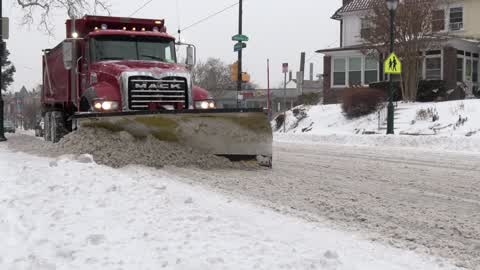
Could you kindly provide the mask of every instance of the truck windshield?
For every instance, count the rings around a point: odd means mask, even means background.
[[[176,58],[174,41],[166,39],[143,37],[99,37],[94,39],[92,43],[92,58],[94,62],[110,60],[135,60],[158,61],[172,63],[176,63]]]

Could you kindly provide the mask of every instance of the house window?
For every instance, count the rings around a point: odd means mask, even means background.
[[[478,67],[479,61],[477,60],[473,60],[473,66],[472,71],[473,69],[472,80],[475,84],[476,83],[478,82]]]
[[[334,57],[332,63],[333,67],[332,72],[332,86],[335,87],[358,86],[363,85],[367,85],[370,83],[378,81],[379,72],[378,74],[379,65],[378,61],[374,57],[358,56],[353,56],[349,57]]]
[[[365,65],[364,78],[365,84],[369,84],[373,82],[377,82],[378,80],[378,61],[374,58],[367,57],[366,59],[365,57]]]
[[[463,28],[463,7],[457,7],[453,8],[450,8],[449,28],[451,31],[455,31],[462,30]]]
[[[346,59],[344,58],[334,58],[334,62],[333,85],[336,86],[342,86],[346,85]]]
[[[432,30],[435,32],[437,32],[445,30],[445,10],[435,10],[432,15]]]
[[[350,57],[349,60],[349,85],[361,85],[362,83],[362,58],[360,57]]]
[[[418,58],[417,59],[417,78],[419,79],[423,79],[423,71],[424,67],[423,65],[424,63],[423,58]],[[422,56],[423,57],[423,53]]]
[[[440,57],[437,57],[433,58],[426,58],[426,79],[429,80],[441,80],[441,62],[442,62]]]
[[[465,71],[466,69],[465,76],[465,80],[468,81],[472,81],[472,61],[471,59],[467,59],[466,62],[466,66]]]
[[[464,59],[462,58],[457,58],[457,81],[459,82],[463,82],[463,71]]]
[[[361,32],[360,32],[362,40],[363,39],[368,38],[368,37],[371,33],[372,29],[372,23],[370,19],[366,18],[362,18],[361,21]]]

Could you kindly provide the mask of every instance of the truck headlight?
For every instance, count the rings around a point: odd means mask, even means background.
[[[213,100],[206,100],[202,101],[196,101],[195,104],[195,109],[214,109],[216,108],[215,103]]]
[[[106,101],[96,100],[98,101],[94,101],[94,106],[95,110],[100,111],[113,111],[118,110],[119,106],[118,102],[112,101]]]

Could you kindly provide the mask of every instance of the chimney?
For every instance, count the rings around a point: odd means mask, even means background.
[[[305,71],[305,63],[306,53],[304,52],[301,53],[300,68],[300,72],[304,73]]]
[[[309,80],[312,81],[313,81],[314,75],[314,63],[310,63],[310,74],[309,78],[310,76]]]

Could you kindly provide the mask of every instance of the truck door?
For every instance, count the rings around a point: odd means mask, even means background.
[[[79,93],[80,97],[88,87],[89,85],[89,68],[90,58],[89,47],[89,43],[88,41],[84,43],[82,55],[83,56],[79,64],[79,82],[80,80],[79,87],[80,89]]]

